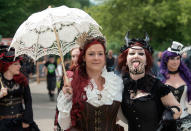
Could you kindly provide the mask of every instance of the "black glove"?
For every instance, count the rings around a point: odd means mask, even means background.
[[[176,106],[172,106],[170,107],[166,107],[166,109],[164,111],[162,115],[162,118],[157,129],[157,131],[161,131],[162,129],[167,127],[167,126],[171,124],[171,122],[175,121],[173,117],[174,111],[173,112],[172,108],[176,108],[179,112],[180,110],[180,108]]]

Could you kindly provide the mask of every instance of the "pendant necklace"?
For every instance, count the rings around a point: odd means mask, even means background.
[[[97,93],[98,99],[99,100],[101,100],[102,96],[102,94],[100,92],[98,95]]]

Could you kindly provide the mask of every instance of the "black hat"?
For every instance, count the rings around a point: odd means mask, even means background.
[[[15,52],[14,48],[10,48],[9,50],[9,46],[1,45],[0,48],[0,61],[4,63],[14,62],[15,61],[22,60],[22,58],[20,57],[16,57],[15,59]]]
[[[130,33],[127,33],[125,37],[125,42],[126,44],[122,47],[121,47],[120,51],[122,52],[131,47],[132,47],[132,45],[136,43],[140,43],[144,49],[146,49],[152,54],[153,54],[153,50],[151,46],[149,44],[150,38],[149,38],[147,33],[146,32],[145,39],[136,38],[130,39],[128,38],[128,34]]]
[[[7,45],[0,45],[0,54],[8,50],[9,46]]]

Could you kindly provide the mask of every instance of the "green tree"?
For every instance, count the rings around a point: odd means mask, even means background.
[[[13,37],[18,27],[33,13],[38,12],[45,9],[50,5],[53,7],[55,7],[63,5],[70,6],[68,7],[82,8],[90,6],[90,4],[89,0],[0,0],[0,35],[1,33],[3,37]]]
[[[9,1],[11,0],[4,1],[6,0],[1,0],[0,3],[0,34],[2,34],[4,38],[5,37],[13,36],[14,33],[18,27],[21,22],[22,24],[23,19],[28,15],[26,11],[25,13],[25,7],[23,7],[24,3],[24,1],[22,0],[15,0]]]
[[[151,44],[154,48],[158,50],[162,50],[169,46],[171,41],[174,40],[187,44],[191,39],[190,34],[191,36],[191,30],[189,29],[191,22],[190,16],[191,6],[191,1],[187,0],[181,1],[183,0],[146,0],[142,1],[138,0],[106,0],[105,3],[90,8],[86,8],[86,11],[91,14],[102,27],[104,35],[107,37],[109,45],[111,44],[115,49],[117,51],[122,44],[124,44],[124,37],[126,32],[130,30],[130,37],[144,37],[145,32],[147,32],[151,39]],[[115,43],[119,43],[114,46],[112,45]]]

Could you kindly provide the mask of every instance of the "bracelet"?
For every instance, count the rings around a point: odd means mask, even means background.
[[[169,108],[173,109],[171,108],[176,108],[180,113],[180,108],[177,106],[172,106]]]

